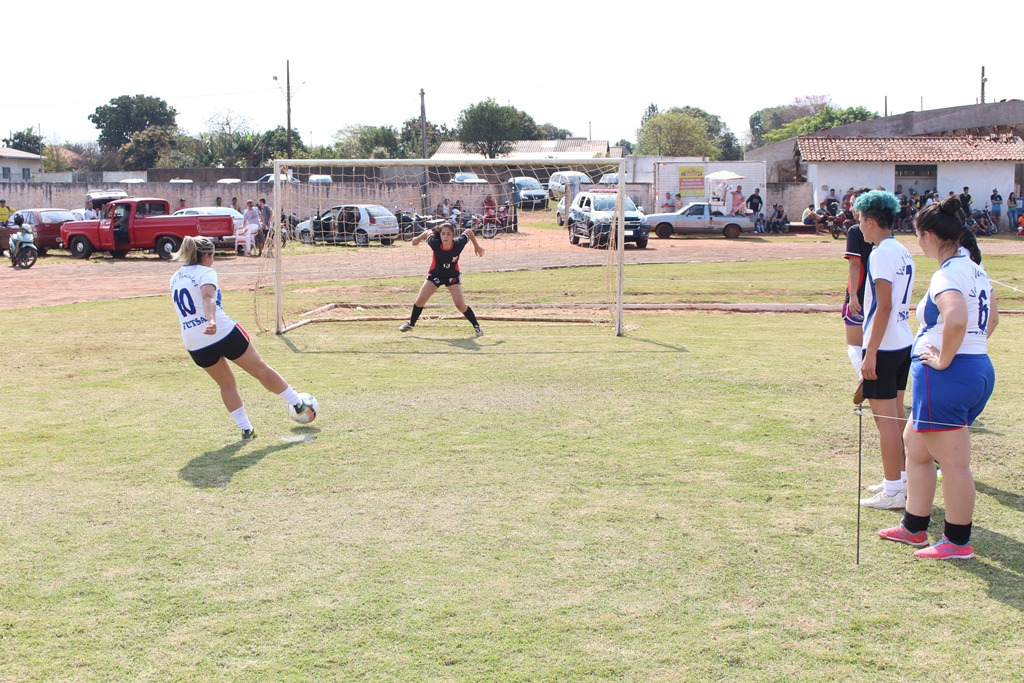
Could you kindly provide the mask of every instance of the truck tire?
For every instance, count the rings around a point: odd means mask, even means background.
[[[648,245],[648,237],[640,237],[636,239],[635,245],[639,249],[645,249]]]
[[[155,246],[155,250],[157,254],[161,259],[168,260],[172,257],[173,253],[177,251],[180,245],[180,241],[176,238],[171,236],[162,236],[156,240]]]
[[[382,245],[387,246],[391,245],[395,240],[395,238],[385,237],[381,237],[380,241]]]
[[[599,237],[596,231],[596,226],[589,226],[589,230],[588,234],[589,240],[589,246],[592,248],[598,248],[601,246]]]
[[[126,258],[127,254],[127,250],[115,250],[110,252],[113,259],[122,259]]]
[[[303,244],[313,244],[313,235],[311,231],[305,230],[299,234],[299,241]]]
[[[80,259],[88,259],[94,253],[94,247],[88,239],[83,236],[76,236],[71,239],[69,247],[72,257]]]
[[[724,233],[725,237],[731,239],[738,238],[741,233],[741,229],[739,225],[735,224],[730,224],[724,227]]]
[[[576,245],[579,244],[580,239],[573,225],[569,225],[569,240],[572,245]]]
[[[658,238],[665,239],[671,237],[674,231],[673,227],[667,223],[661,223],[656,227],[655,232]]]

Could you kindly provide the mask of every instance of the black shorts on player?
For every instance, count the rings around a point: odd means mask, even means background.
[[[460,274],[457,270],[452,272],[436,274],[432,272],[427,275],[426,279],[439,288],[443,286],[461,285],[461,279]]]
[[[876,375],[878,379],[872,380],[864,379],[863,386],[863,392],[864,398],[885,400],[898,398],[898,391],[905,391],[907,385],[911,362],[911,347],[892,351],[878,351],[876,358]]]
[[[211,367],[217,363],[222,357],[232,361],[242,356],[250,345],[249,337],[240,326],[236,325],[234,329],[224,338],[207,347],[189,352],[193,360],[199,367],[206,368]]]

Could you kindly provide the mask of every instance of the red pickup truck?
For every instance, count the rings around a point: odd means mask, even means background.
[[[88,259],[96,250],[108,251],[116,258],[123,258],[128,250],[151,249],[161,258],[168,259],[177,251],[184,236],[204,236],[219,240],[234,234],[232,216],[205,215],[195,216],[170,216],[170,206],[168,200],[152,198],[127,198],[113,201],[104,206],[102,217],[98,220],[67,222],[61,228],[61,240],[75,258]]]

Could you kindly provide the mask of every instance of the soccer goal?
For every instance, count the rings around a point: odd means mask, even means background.
[[[432,261],[432,251],[423,240],[414,246],[413,236],[449,220],[458,235],[470,228],[486,252],[479,258],[470,243],[459,258],[463,292],[479,319],[490,326],[504,322],[561,325],[600,325],[622,335],[622,291],[623,207],[628,198],[623,159],[546,159],[522,160],[276,160],[274,166],[273,213],[282,220],[281,232],[271,232],[260,265],[254,294],[256,318],[261,329],[281,333],[310,323],[366,324],[398,324],[405,320]],[[572,196],[579,192],[595,192],[614,205],[614,215],[591,240],[566,228]],[[420,320],[465,324],[443,287],[430,301]]]

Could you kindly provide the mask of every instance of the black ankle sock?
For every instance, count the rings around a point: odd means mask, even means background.
[[[972,527],[972,523],[960,525],[951,523],[946,520],[944,530],[944,534],[949,541],[958,545],[964,545],[970,542]]]
[[[927,530],[930,522],[930,516],[920,516],[914,515],[905,510],[904,509],[903,520],[903,525],[906,530],[911,533],[917,533]]]
[[[409,322],[410,326],[415,326],[415,325],[423,310],[423,308],[417,305],[413,305],[411,317]]]
[[[465,309],[464,315],[467,319],[473,326],[474,328],[478,326],[478,323],[475,315],[471,308],[467,306],[466,311]]]

